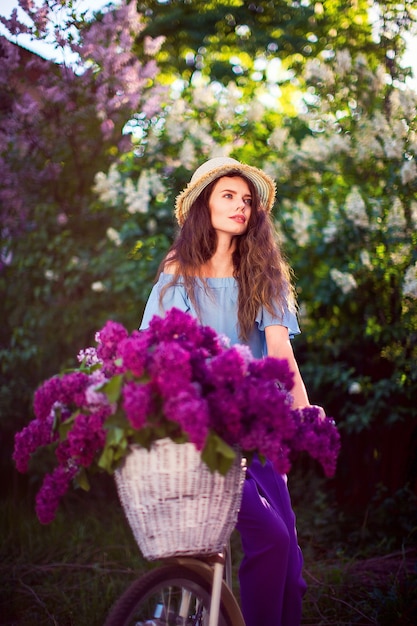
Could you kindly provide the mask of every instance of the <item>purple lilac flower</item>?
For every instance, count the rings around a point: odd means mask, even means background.
[[[209,384],[214,388],[220,389],[227,388],[232,392],[244,383],[245,377],[247,373],[248,363],[245,354],[236,346],[232,346],[231,348],[222,352],[213,358],[208,365]]]
[[[281,474],[287,474],[291,468],[291,463],[290,458],[291,454],[291,450],[287,444],[280,442],[279,441],[279,445],[273,446],[264,454],[273,464],[277,472]]]
[[[89,379],[88,375],[83,372],[75,371],[60,377],[54,377],[46,381],[36,390],[34,398],[34,410],[35,414],[38,419],[46,419],[50,413],[54,405],[75,406],[82,407],[85,403],[85,392]]]
[[[208,394],[207,399],[210,411],[210,428],[215,432],[231,446],[240,444],[242,433],[242,417],[241,404],[238,400],[236,394],[225,389],[216,389]]]
[[[157,344],[162,341],[176,341],[187,338],[194,338],[198,335],[200,326],[196,318],[174,307],[167,312],[164,317],[154,316],[150,321],[148,331],[152,338],[152,343]]]
[[[35,415],[39,420],[45,419],[50,415],[52,407],[54,403],[61,400],[61,387],[62,389],[61,379],[58,375],[47,380],[35,391],[34,398],[34,409]]]
[[[53,432],[53,414],[52,413],[45,419],[36,419],[32,421],[21,431],[16,433],[13,456],[18,471],[23,473],[28,470],[28,463],[31,456],[39,447],[50,444],[56,437]]]
[[[291,398],[287,392],[279,388],[273,380],[258,380],[248,377],[243,385],[235,395],[236,403],[241,406],[242,415],[241,422],[241,430],[238,443],[246,451],[257,451],[269,459],[274,460],[274,464],[282,469],[288,466],[288,459],[284,453],[284,439],[294,434],[295,426],[292,420],[290,406]]]
[[[340,436],[333,419],[329,417],[321,418],[320,411],[317,407],[313,406],[302,409],[293,410],[293,416],[297,426],[296,432],[290,443],[293,451],[304,451],[320,462],[327,477],[331,477],[335,474],[337,459],[340,449]]]
[[[164,317],[154,316],[150,322],[148,332],[150,333],[152,343],[156,345],[163,341],[170,342],[174,341],[182,345],[183,348],[191,352],[201,347],[208,356],[214,355],[223,350],[223,346],[221,340],[213,329],[209,327],[201,325],[193,316],[174,307],[167,312]]]
[[[108,397],[105,393],[100,391],[100,387],[108,380],[105,376],[103,370],[95,370],[89,377],[89,383],[85,391],[85,401],[90,411],[97,410],[104,406],[110,408]]]
[[[276,433],[282,439],[290,437],[294,434],[295,427],[291,418],[291,398],[285,390],[279,388],[273,380],[254,380],[251,378],[247,381],[245,403],[245,413],[248,419],[261,422],[263,427],[267,434]]]
[[[64,439],[64,440],[60,442],[55,451],[55,455],[61,465],[65,466],[71,458],[71,454],[70,445],[68,439]]]
[[[154,412],[154,406],[152,396],[152,388],[151,383],[147,383],[143,384],[131,381],[125,383],[122,391],[123,399],[122,405],[127,418],[133,427],[138,430],[145,425],[147,417]]]
[[[174,421],[199,450],[203,449],[209,430],[213,431],[231,446],[238,445],[246,452],[257,452],[270,460],[281,474],[289,471],[293,452],[305,451],[320,462],[327,476],[333,475],[340,446],[340,438],[332,418],[322,418],[317,407],[291,410],[293,377],[287,361],[274,358],[254,359],[248,347],[237,345],[226,349],[224,340],[208,327],[201,326],[195,318],[177,309],[171,309],[164,318],[154,316],[147,331],[129,333],[119,324],[109,321],[97,335],[98,349],[85,350],[83,365],[90,359],[93,366],[100,358],[104,366],[91,372],[78,371],[49,379],[35,392],[34,405],[36,419],[15,436],[14,460],[19,471],[26,471],[31,454],[39,447],[57,441],[59,432],[54,432],[54,421],[62,423],[74,414],[74,423],[55,451],[59,465],[54,472],[46,477],[36,500],[37,514],[43,524],[53,519],[61,496],[65,493],[72,478],[82,466],[89,467],[106,444],[105,419],[117,409],[97,387],[117,373],[125,375],[120,404],[133,428],[140,429],[146,425],[163,432],[164,420]],[[152,379],[144,384],[131,379],[137,378]]]
[[[191,354],[180,345],[173,342],[162,341],[155,349],[150,358],[148,369],[150,375],[153,381],[164,398],[166,398],[173,394],[175,394],[190,382],[192,378],[192,370],[190,362]]]
[[[68,468],[60,465],[52,473],[45,476],[43,483],[36,497],[36,511],[39,521],[43,524],[47,524],[54,520],[61,497],[67,492],[70,482],[77,472],[77,467]]]
[[[135,376],[140,377],[143,375],[150,343],[152,337],[146,332],[134,331],[131,336],[121,340],[117,348],[117,356],[123,359],[123,370],[129,369]]]
[[[198,335],[197,337],[196,346],[206,358],[211,356],[215,356],[223,351],[230,346],[230,340],[223,335],[217,335],[215,331],[209,326],[200,326]]]
[[[104,370],[113,373],[115,367],[114,360],[116,356],[118,344],[128,336],[128,331],[120,324],[109,320],[100,331],[96,333],[96,341],[98,342],[97,351],[97,355],[100,360],[103,361]]]
[[[85,393],[90,380],[89,376],[84,372],[75,371],[64,375],[61,379],[61,394],[60,401],[65,405],[70,406],[83,407],[86,403]]]
[[[280,359],[273,357],[267,357],[263,359],[253,359],[251,363],[248,366],[249,371],[252,376],[266,380],[274,380],[277,382],[288,391],[292,390],[294,383],[294,375],[290,368],[287,359]]]
[[[80,413],[75,419],[74,424],[67,437],[71,458],[76,460],[79,465],[86,467],[90,466],[96,454],[103,449],[106,438],[106,433],[103,427],[104,420],[108,415],[108,411],[102,410],[89,414]]]
[[[164,405],[164,413],[167,418],[179,424],[183,431],[187,434],[189,439],[196,447],[199,451],[203,448],[207,436],[209,424],[209,413],[206,401],[200,397],[193,385],[190,386],[165,400]]]
[[[93,347],[89,347],[83,350],[80,350],[77,356],[78,363],[83,363],[87,367],[91,367],[101,362],[98,357],[96,348]]]

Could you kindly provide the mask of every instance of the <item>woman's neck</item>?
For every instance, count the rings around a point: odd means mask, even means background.
[[[235,246],[233,241],[225,242],[219,241],[215,252],[211,258],[206,262],[202,268],[202,275],[206,278],[219,278],[230,277],[234,276],[233,254]]]

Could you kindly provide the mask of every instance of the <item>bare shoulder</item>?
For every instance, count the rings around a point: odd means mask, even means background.
[[[164,262],[163,268],[163,272],[167,274],[176,274],[176,273],[178,269],[178,264],[174,259],[174,253],[170,252],[167,256]]]

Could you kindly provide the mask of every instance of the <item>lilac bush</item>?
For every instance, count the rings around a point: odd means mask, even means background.
[[[209,327],[201,326],[195,318],[174,308],[163,317],[154,316],[147,331],[129,333],[121,324],[109,320],[96,335],[97,347],[82,351],[80,368],[47,380],[37,390],[34,397],[35,419],[16,435],[13,458],[19,471],[27,472],[30,457],[38,448],[53,444],[58,465],[45,479],[36,499],[36,511],[41,522],[48,523],[53,519],[60,500],[74,479],[79,486],[88,486],[86,470],[100,470],[112,473],[129,451],[131,443],[149,448],[155,440],[167,437],[178,443],[190,441],[201,451],[202,458],[211,470],[227,473],[239,448],[250,461],[254,453],[270,459],[280,473],[289,472],[294,454],[304,451],[320,462],[327,477],[334,474],[340,445],[338,432],[331,417],[322,418],[317,407],[293,410],[291,391],[294,380],[287,361],[274,358],[254,359],[247,347],[238,345],[229,347],[225,339]]]

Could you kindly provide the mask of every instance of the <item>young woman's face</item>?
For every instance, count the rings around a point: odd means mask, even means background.
[[[225,176],[218,179],[214,186],[210,196],[208,207],[210,212],[211,222],[214,229],[219,232],[224,232],[234,236],[244,234],[246,231],[251,212],[252,200],[251,192],[247,183],[244,179],[238,176],[231,177]]]

